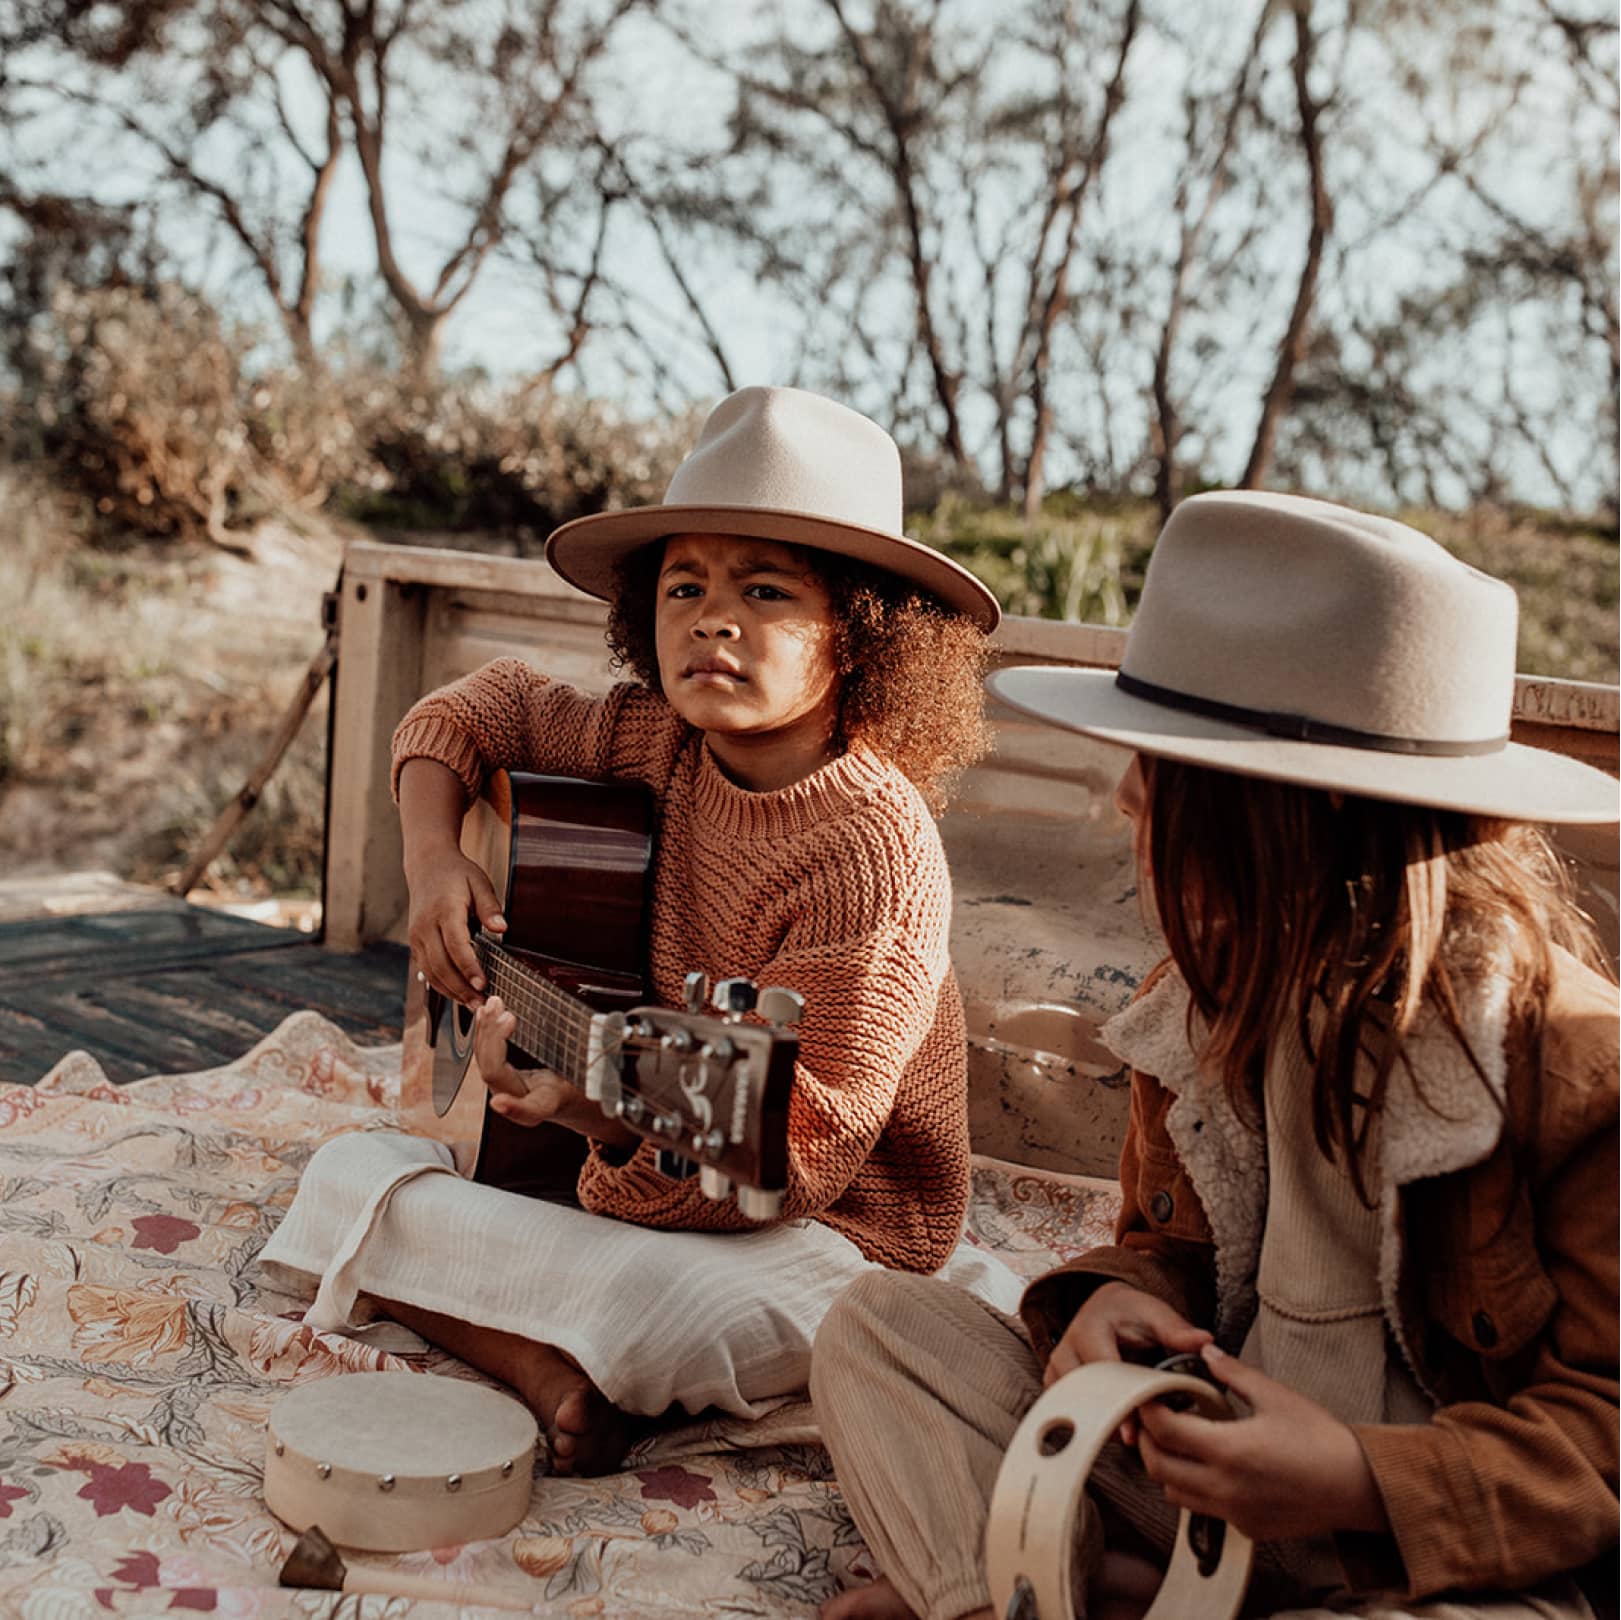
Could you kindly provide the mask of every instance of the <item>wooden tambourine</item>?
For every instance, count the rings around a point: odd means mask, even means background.
[[[1125,1418],[1149,1402],[1170,1396],[1181,1399],[1212,1419],[1231,1418],[1232,1412],[1222,1391],[1201,1379],[1181,1373],[1120,1362],[1095,1362],[1076,1368],[1049,1388],[1029,1410],[1008,1448],[994,1488],[986,1531],[985,1560],[994,1613],[1002,1620],[1075,1620],[1072,1586],[1075,1533],[1089,1474],[1097,1458]],[[1223,1522],[1182,1511],[1170,1565],[1145,1620],[1232,1620],[1244,1599],[1253,1553],[1251,1540]]]
[[[517,1400],[487,1387],[429,1373],[354,1373],[324,1378],[293,1388],[274,1405],[268,1422],[264,1488],[267,1507],[297,1532],[317,1524],[336,1546],[373,1551],[417,1551],[500,1537],[520,1521],[529,1507],[538,1430],[531,1412]]]

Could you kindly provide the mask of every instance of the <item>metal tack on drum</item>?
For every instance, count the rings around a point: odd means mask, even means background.
[[[417,1373],[354,1373],[318,1379],[289,1391],[273,1407],[267,1427],[264,1499],[274,1514],[297,1532],[317,1523],[337,1546],[372,1551],[412,1551],[502,1535],[521,1520],[528,1508],[539,1431],[530,1410],[508,1395],[462,1380]]]

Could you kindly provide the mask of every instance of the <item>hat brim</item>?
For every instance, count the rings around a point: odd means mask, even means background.
[[[1459,757],[1424,756],[1281,739],[1236,724],[1175,709],[1122,691],[1111,671],[1048,667],[1016,667],[993,672],[986,684],[996,698],[1022,714],[1143,753],[1265,779],[1336,790],[1361,796],[1530,822],[1603,825],[1621,820],[1621,784],[1596,767],[1549,751],[1511,743],[1491,754]]]
[[[615,567],[635,550],[676,533],[707,533],[768,539],[832,552],[892,572],[926,589],[988,633],[995,630],[1002,616],[995,596],[972,573],[934,549],[901,536],[845,524],[801,512],[748,506],[663,505],[585,516],[555,529],[546,543],[546,559],[563,578],[587,594],[606,600],[613,596]]]

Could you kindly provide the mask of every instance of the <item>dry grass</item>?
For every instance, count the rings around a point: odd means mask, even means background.
[[[111,551],[85,543],[51,501],[15,472],[0,474],[0,498],[13,515],[12,543],[0,553],[0,599],[9,604],[0,633],[0,864],[10,874],[100,867],[142,881],[159,881],[175,868],[252,768],[320,640],[320,597],[336,577],[341,545],[328,530],[269,525],[254,533],[249,557],[181,546]],[[216,881],[254,894],[318,892],[325,733],[323,697],[258,807],[213,873]]]

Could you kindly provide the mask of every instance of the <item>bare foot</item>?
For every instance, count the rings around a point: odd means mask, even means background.
[[[612,1471],[620,1463],[633,1437],[632,1419],[609,1401],[575,1362],[554,1348],[532,1343],[514,1379],[514,1387],[543,1425],[551,1455],[552,1472],[557,1475],[597,1475]]]
[[[450,1353],[507,1384],[534,1413],[547,1438],[554,1474],[602,1474],[618,1466],[636,1433],[633,1420],[607,1399],[578,1364],[559,1350],[509,1333],[484,1327],[401,1302],[378,1299],[382,1310]]]
[[[558,1404],[548,1433],[555,1474],[597,1475],[617,1470],[638,1429],[631,1417],[612,1404],[582,1372],[579,1386],[566,1392]]]
[[[866,1586],[843,1591],[826,1602],[819,1611],[819,1620],[917,1620],[915,1613],[904,1601],[887,1578],[880,1576],[877,1580]]]

